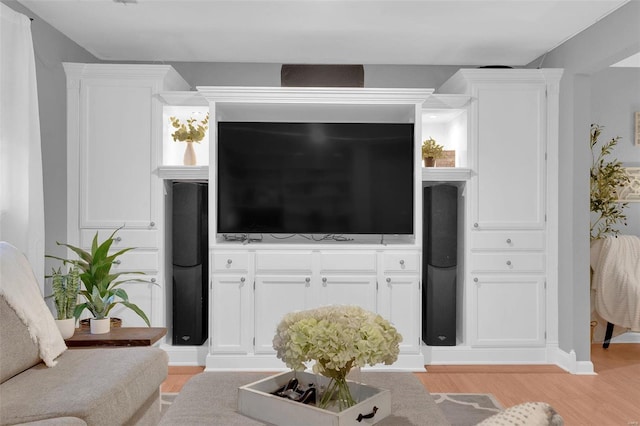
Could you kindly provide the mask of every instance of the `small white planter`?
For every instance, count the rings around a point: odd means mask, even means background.
[[[104,334],[110,332],[110,318],[106,318],[100,319],[90,318],[90,330],[91,334]]]
[[[65,340],[73,336],[75,331],[75,318],[66,319],[60,320],[56,319],[55,322],[62,336]]]

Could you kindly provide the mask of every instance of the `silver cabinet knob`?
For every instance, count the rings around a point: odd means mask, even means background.
[[[327,284],[327,279],[328,278],[324,277],[322,279],[323,286],[325,286],[326,288]]]
[[[151,280],[149,280],[153,283],[156,283],[156,278],[151,278]]]
[[[306,277],[305,280],[306,283],[310,283],[310,277]]]
[[[116,243],[117,242],[121,242],[122,240],[123,239],[119,236],[115,238]]]
[[[120,265],[121,264],[121,260],[115,260],[113,263],[117,265]]]
[[[476,277],[472,280],[477,283],[479,281],[477,277]]]
[[[389,283],[391,283],[391,278],[386,278],[386,282]]]
[[[509,260],[505,263],[509,266],[511,266],[512,262]]]
[[[479,227],[478,223],[474,223],[473,226],[474,228],[478,228]]]
[[[509,237],[506,241],[507,244],[511,244],[511,242],[512,242],[510,238]]]
[[[227,259],[227,264],[230,264],[228,265],[232,264],[232,259]]]
[[[246,279],[245,277],[241,277],[240,279],[241,283],[243,283],[247,280]]]
[[[399,260],[400,265],[404,265],[405,263],[405,261],[401,259],[400,262]]]
[[[155,227],[156,223],[155,225],[155,222],[151,221],[150,223],[150,227]]]

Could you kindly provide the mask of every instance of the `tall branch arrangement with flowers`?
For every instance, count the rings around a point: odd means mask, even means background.
[[[315,309],[290,313],[284,316],[277,328],[273,343],[278,358],[284,361],[289,368],[300,371],[306,369],[305,362],[314,361],[313,372],[331,379],[326,391],[322,396],[319,404],[320,408],[326,408],[333,399],[338,401],[340,411],[356,404],[347,385],[346,376],[352,368],[383,363],[388,366],[396,362],[399,352],[399,347],[402,337],[390,323],[379,315],[365,310],[357,306],[327,306]]]
[[[599,138],[603,127],[592,123],[590,130],[590,144],[592,156],[592,164],[590,170],[590,209],[593,214],[590,226],[590,236],[591,240],[602,238],[608,235],[616,235],[620,231],[614,227],[619,223],[626,225],[626,216],[622,211],[627,207],[627,203],[619,203],[617,190],[631,180],[621,162],[615,159],[611,160],[607,158],[612,152],[621,137],[616,137],[606,142],[598,149]]]

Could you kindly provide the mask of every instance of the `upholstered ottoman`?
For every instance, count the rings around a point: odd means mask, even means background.
[[[187,382],[173,403],[162,418],[160,426],[189,425],[254,426],[266,424],[237,413],[237,396],[239,387],[273,375],[269,373],[241,372],[205,372],[195,376]],[[417,377],[411,373],[361,372],[361,381],[372,386],[390,390],[392,398],[392,414],[376,424],[382,426],[417,426],[426,425],[437,426],[450,424],[446,419]]]

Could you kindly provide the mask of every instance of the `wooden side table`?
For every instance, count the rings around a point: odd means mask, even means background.
[[[147,346],[151,346],[165,336],[167,331],[165,327],[112,327],[109,333],[99,334],[91,334],[89,329],[85,329],[77,328],[73,336],[65,341],[68,348],[110,347]]]

